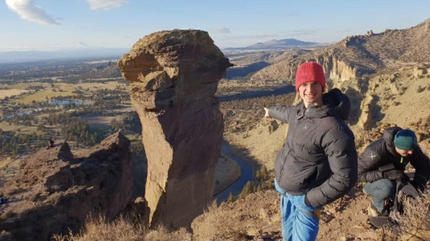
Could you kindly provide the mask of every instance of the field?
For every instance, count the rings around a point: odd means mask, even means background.
[[[5,97],[9,97],[13,95],[19,95],[27,92],[27,90],[23,89],[3,89],[1,90],[0,91],[0,99],[4,99]]]
[[[34,101],[39,102],[45,101],[54,97],[75,97],[78,95],[74,92],[78,90],[84,92],[88,95],[91,95],[91,92],[99,90],[112,90],[116,88],[120,87],[124,88],[126,83],[120,81],[114,80],[112,81],[89,83],[70,84],[66,83],[52,83],[52,84],[37,82],[28,83],[24,84],[20,84],[9,86],[10,89],[4,90],[0,90],[0,98],[9,97],[13,95],[21,95],[14,101],[18,104],[26,104],[30,103]],[[42,88],[41,90],[34,93],[30,93],[26,94],[24,93],[31,92],[27,89],[37,86]]]

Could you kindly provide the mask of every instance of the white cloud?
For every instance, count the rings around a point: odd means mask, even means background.
[[[79,42],[73,47],[78,48],[84,48],[91,47],[89,45],[83,42]]]
[[[217,28],[212,30],[214,31],[212,32],[217,33],[229,33],[231,32],[229,28],[221,27]]]
[[[128,0],[85,0],[89,3],[91,11],[92,10],[108,10],[110,9],[122,7],[124,5],[128,4]]]
[[[40,24],[49,25],[59,25],[59,23],[46,13],[44,11],[41,7],[34,5],[32,0],[5,0],[6,4],[11,10],[19,15],[23,19]]]

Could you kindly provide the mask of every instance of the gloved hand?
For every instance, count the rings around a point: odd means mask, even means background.
[[[422,192],[424,192],[424,191],[426,188],[426,182],[424,182],[420,180],[414,179],[411,183],[416,189]]]
[[[404,172],[401,170],[400,170],[395,169],[391,170],[383,172],[383,178],[391,180],[398,180],[404,178],[405,176]]]

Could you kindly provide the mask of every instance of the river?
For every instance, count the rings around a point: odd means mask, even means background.
[[[237,180],[220,193],[214,196],[218,203],[220,203],[227,200],[231,192],[235,196],[240,194],[243,188],[247,182],[252,180],[253,176],[253,172],[252,167],[240,158],[233,154],[227,142],[223,142],[222,147],[222,153],[227,156],[234,160],[240,165],[241,169],[241,174],[238,180]],[[263,97],[273,95],[279,95],[291,93],[295,91],[295,87],[290,85],[271,90],[251,91],[229,96],[219,96],[218,98],[220,102],[227,101],[239,100],[253,98]]]
[[[222,147],[222,153],[235,161],[240,165],[241,169],[241,174],[239,178],[233,183],[220,193],[214,196],[214,199],[217,199],[217,202],[220,203],[227,200],[231,192],[234,195],[239,195],[242,190],[248,181],[252,180],[253,176],[253,172],[252,167],[240,158],[233,154],[227,142],[223,142]]]

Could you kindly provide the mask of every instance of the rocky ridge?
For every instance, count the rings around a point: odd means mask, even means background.
[[[132,195],[132,174],[131,159],[129,147],[130,141],[119,132],[108,137],[100,143],[78,157],[74,157],[67,143],[59,143],[55,147],[40,151],[23,160],[18,174],[6,183],[3,191],[7,196],[7,203],[0,206],[0,230],[2,230],[2,239],[7,237],[12,240],[33,241],[42,241],[49,240],[53,234],[67,234],[69,230],[77,231],[90,215],[94,217],[100,215],[110,220],[116,217],[128,204]]]
[[[326,77],[336,81],[343,81],[358,78],[378,72],[388,70],[402,66],[420,63],[430,63],[430,18],[422,23],[408,29],[396,30],[387,30],[382,33],[375,34],[370,30],[366,35],[350,36],[339,42],[327,47],[319,49],[297,56],[292,59],[284,60],[267,67],[251,75],[248,79],[254,81],[269,80],[281,82],[285,81],[293,84],[294,75],[298,65],[308,60],[315,60],[323,66],[326,72]]]

